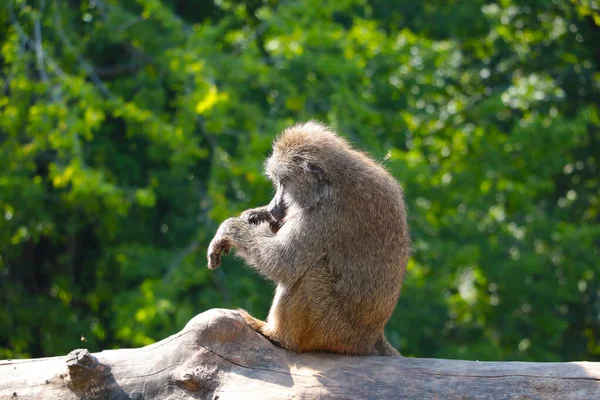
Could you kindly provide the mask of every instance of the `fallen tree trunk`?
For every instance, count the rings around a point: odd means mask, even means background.
[[[0,399],[187,399],[210,398],[229,399],[252,398],[262,399],[301,398],[392,399],[400,398],[423,399],[600,399],[600,363],[579,362],[563,363],[484,362],[393,357],[350,357],[327,354],[296,354],[277,347],[251,329],[234,310],[211,310],[199,315],[190,321],[182,331],[155,344],[138,349],[113,350],[92,354],[85,350],[75,350],[67,356],[37,359],[0,361]]]

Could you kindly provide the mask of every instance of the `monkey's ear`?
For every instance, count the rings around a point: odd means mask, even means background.
[[[321,182],[327,181],[324,171],[320,167],[305,159],[299,156],[293,157],[293,162],[299,165],[302,170],[314,176]]]
[[[329,187],[329,181],[323,170],[318,166],[310,162],[304,162],[302,165],[304,170],[311,174],[310,175],[314,177],[318,183],[319,186],[324,189]]]
[[[303,167],[306,171],[316,175],[324,175],[323,170],[319,167],[309,162],[304,162],[303,165]]]
[[[323,172],[321,168],[310,162],[300,158],[296,158],[296,160],[295,160],[301,167],[304,171],[315,175],[323,175]]]

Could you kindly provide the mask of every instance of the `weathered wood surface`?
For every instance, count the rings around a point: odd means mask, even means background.
[[[211,310],[199,315],[190,321],[182,331],[155,344],[138,349],[111,350],[93,354],[78,349],[67,356],[38,359],[0,361],[0,399],[246,399],[319,398],[366,399],[600,399],[600,363],[578,362],[566,363],[478,362],[452,360],[372,357],[362,358],[323,354],[296,354],[277,347],[248,327],[234,310]]]

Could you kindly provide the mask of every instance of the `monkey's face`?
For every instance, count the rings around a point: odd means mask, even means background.
[[[278,222],[282,223],[289,212],[301,208],[304,212],[316,209],[330,195],[331,186],[322,168],[304,154],[280,154],[276,150],[266,163],[266,172],[276,188],[276,193],[269,206],[269,211]]]

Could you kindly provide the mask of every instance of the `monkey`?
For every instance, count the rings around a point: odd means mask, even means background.
[[[256,319],[244,310],[239,311],[250,326],[276,344],[296,352],[327,352],[359,356],[397,356],[401,354],[385,339],[384,328],[396,306],[409,257],[411,244],[403,189],[385,168],[366,154],[353,148],[349,143],[326,125],[312,121],[286,128],[274,141],[272,154],[265,162],[266,174],[272,182],[276,192],[269,205],[244,211],[240,216],[227,219],[219,227],[208,248],[208,267],[215,270],[221,263],[221,256],[234,248],[237,255],[264,277],[276,283],[275,295],[266,321]]]

